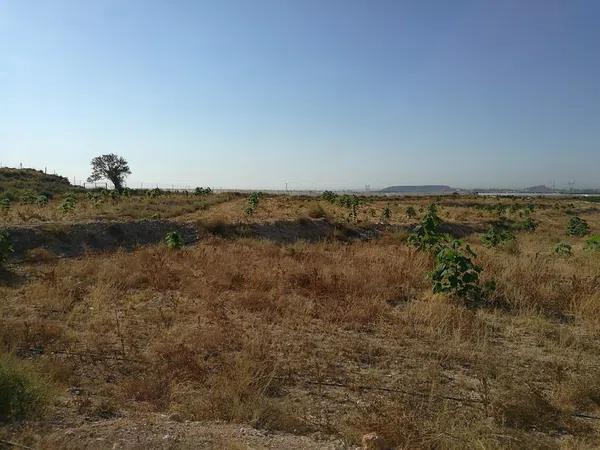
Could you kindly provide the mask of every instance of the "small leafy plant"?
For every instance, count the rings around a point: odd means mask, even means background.
[[[570,220],[567,227],[567,235],[573,236],[582,237],[590,233],[589,226],[586,221],[576,216],[572,216]]]
[[[335,203],[338,197],[338,195],[331,191],[326,190],[326,191],[323,192],[321,196],[322,198],[330,203]]]
[[[351,201],[350,208],[349,219],[350,219],[355,222],[358,220],[358,209],[360,202],[359,198],[357,196],[353,196]]]
[[[443,244],[448,240],[447,236],[438,232],[441,220],[437,214],[437,207],[433,204],[428,207],[427,212],[421,221],[419,225],[417,225],[409,236],[407,240],[411,245],[415,246],[418,250],[438,252]]]
[[[64,197],[62,202],[59,207],[65,214],[68,213],[72,212],[75,208],[76,200],[73,194],[69,193]]]
[[[47,205],[49,201],[48,197],[46,195],[42,194],[41,193],[38,197],[37,195],[36,204],[41,207],[42,207]]]
[[[358,208],[360,204],[360,199],[355,195],[350,196],[346,194],[345,195],[337,196],[335,197],[338,204],[343,207],[349,210],[347,221],[357,221],[358,217]]]
[[[383,210],[382,214],[382,218],[386,221],[390,220],[391,216],[391,212],[390,208],[386,206]]]
[[[414,207],[410,206],[409,205],[406,209],[406,216],[410,219],[412,219],[416,217],[417,215],[417,213]]]
[[[184,243],[183,239],[180,233],[176,231],[173,231],[166,234],[165,239],[167,246],[170,250],[178,250],[182,248]]]
[[[14,248],[7,232],[2,231],[0,234],[0,266],[4,264],[8,258],[9,255],[14,252]]]
[[[38,196],[32,191],[30,190],[25,190],[21,195],[21,203],[31,205],[35,204],[37,201]]]
[[[600,252],[600,234],[596,234],[591,236],[586,240],[585,246],[585,249],[593,251]]]
[[[497,204],[490,207],[490,210],[496,213],[499,217],[505,214],[505,213],[509,207],[510,206],[501,203],[497,203]]]
[[[0,199],[0,211],[4,212],[5,213],[9,211],[11,206],[11,202],[10,199],[5,197],[5,198]]]
[[[262,197],[262,193],[260,192],[255,192],[251,194],[250,194],[247,200],[248,204],[248,205],[245,210],[245,214],[248,215],[253,215],[256,210],[260,202],[260,198]]]
[[[428,274],[432,282],[433,292],[446,294],[463,299],[469,305],[473,305],[482,299],[483,291],[480,285],[479,278],[482,268],[474,263],[472,259],[477,256],[471,249],[469,245],[464,245],[460,240],[454,240],[448,245],[442,247],[436,256],[434,270]]]
[[[560,242],[554,246],[554,253],[558,256],[567,257],[572,255],[572,247],[568,243]]]
[[[515,238],[514,234],[509,230],[500,226],[496,225],[492,225],[492,227],[485,233],[481,235],[481,241],[484,246],[489,247],[496,247],[507,243],[514,240]]]
[[[538,226],[537,222],[532,218],[531,217],[527,217],[521,224],[520,228],[528,232],[534,232]]]

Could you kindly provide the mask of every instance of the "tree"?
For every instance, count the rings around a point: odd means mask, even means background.
[[[110,181],[118,192],[122,191],[125,177],[129,174],[131,174],[127,161],[122,157],[115,154],[108,154],[93,158],[91,162],[92,169],[92,173],[87,180],[89,182],[94,182],[102,179],[106,179]]]

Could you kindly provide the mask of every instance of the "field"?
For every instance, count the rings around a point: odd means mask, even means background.
[[[600,440],[600,254],[589,237],[600,232],[600,204],[576,198],[484,198],[473,196],[416,197],[308,197],[201,193],[133,192],[123,197],[99,191],[54,195],[46,202],[12,201],[0,217],[16,252],[9,255],[0,280],[0,446],[16,444],[42,449],[115,448],[137,449],[254,448],[344,449],[351,448],[454,449],[464,448],[593,449]],[[481,270],[475,282],[464,279],[466,289],[441,288],[434,294],[437,245],[460,237],[459,254]],[[431,234],[442,242],[420,250],[414,234],[432,213],[442,221]],[[160,223],[160,233],[140,246],[139,235],[113,233],[117,226]],[[589,226],[589,234],[566,235],[572,217],[582,218]],[[77,241],[91,238],[85,229],[99,230],[107,234],[93,250]],[[179,243],[165,243],[163,230],[194,230]],[[30,238],[18,240],[20,230],[29,230],[48,245],[36,245]],[[362,440],[369,432],[378,435],[371,443]]]

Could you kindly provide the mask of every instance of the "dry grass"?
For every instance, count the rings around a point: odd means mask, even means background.
[[[67,399],[55,406],[53,413],[63,421],[39,430],[40,435],[61,427],[75,427],[80,416],[96,421],[133,412],[144,413],[162,412],[193,421],[221,420],[298,434],[316,431],[341,437],[347,445],[358,445],[362,434],[376,430],[392,448],[591,448],[600,438],[599,421],[573,416],[574,412],[600,414],[599,257],[579,250],[580,240],[564,237],[565,213],[542,200],[534,215],[541,227],[533,234],[519,233],[514,248],[489,249],[481,247],[477,234],[466,235],[478,255],[485,279],[495,279],[497,287],[489,307],[471,310],[447,297],[431,294],[431,286],[425,275],[432,263],[430,255],[416,252],[404,242],[406,236],[393,227],[378,240],[348,243],[332,240],[283,244],[248,238],[223,239],[212,235],[219,223],[271,221],[261,215],[272,214],[279,220],[311,216],[318,207],[332,220],[344,220],[344,210],[321,201],[267,196],[251,218],[241,218],[244,199],[234,199],[187,218],[206,220],[205,236],[198,245],[174,252],[161,246],[68,260],[48,258],[35,265],[19,267],[23,279],[0,287],[0,350],[28,360],[51,377]],[[440,211],[443,218],[459,225],[485,226],[496,214],[448,199]],[[377,221],[368,210],[391,204],[393,226],[410,223],[403,214],[408,204],[422,210],[428,199],[369,200],[369,207],[361,207],[360,221]],[[561,239],[572,243],[575,255],[569,259],[552,255],[552,245]],[[600,217],[583,204],[576,204],[594,230],[600,229]]]
[[[114,199],[107,197],[101,200],[89,199],[85,193],[79,193],[75,195],[76,200],[74,209],[68,212],[62,211],[61,206],[63,196],[57,195],[45,205],[32,205],[13,202],[7,212],[0,211],[0,222],[8,224],[30,224],[50,222],[55,223],[75,223],[89,221],[116,221],[150,219],[165,219],[188,216],[199,213],[221,203],[228,202],[240,196],[233,193],[214,194],[206,196],[195,196],[191,194],[172,193],[154,197],[139,195]]]

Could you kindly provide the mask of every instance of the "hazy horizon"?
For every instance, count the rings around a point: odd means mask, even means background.
[[[474,1],[443,2],[347,1],[258,2],[134,1],[0,1],[0,162],[4,165],[34,167],[81,180],[89,175],[91,157],[106,153],[119,153],[129,161],[132,171],[128,185],[201,186],[247,189],[308,189],[377,189],[392,185],[444,184],[459,188],[520,188],[542,184],[564,188],[573,180],[578,188],[600,188],[600,60],[600,2],[511,1],[486,4]]]

